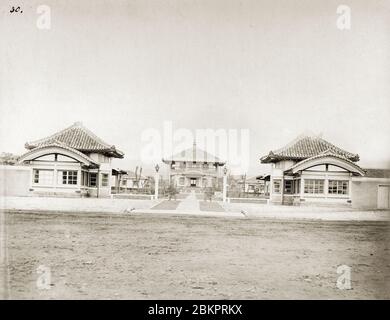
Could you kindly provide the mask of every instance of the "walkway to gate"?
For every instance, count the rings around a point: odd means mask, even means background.
[[[192,191],[187,198],[186,198],[180,202],[176,210],[186,212],[196,212],[200,211],[199,202],[197,199],[194,191]]]
[[[221,205],[216,202],[199,201],[194,190],[185,198],[177,201],[171,200],[165,200],[156,205],[151,208],[153,210],[168,210],[172,211],[172,213],[176,212],[181,213],[189,213],[212,212],[224,212],[225,210]]]

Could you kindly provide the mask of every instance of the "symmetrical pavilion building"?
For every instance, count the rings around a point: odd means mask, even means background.
[[[18,160],[19,163],[30,167],[31,174],[29,190],[30,194],[43,195],[80,196],[103,197],[108,197],[111,193],[111,176],[113,171],[111,165],[113,158],[123,158],[124,154],[113,145],[108,144],[98,137],[79,122],[76,122],[71,126],[48,137],[31,142],[26,143],[25,146],[29,151],[22,155]]]
[[[262,163],[267,163],[271,164],[271,174],[263,179],[270,181],[270,202],[278,204],[322,203],[351,204],[352,177],[363,176],[366,172],[355,163],[359,160],[359,155],[342,149],[334,145],[318,136],[314,136],[302,135],[287,145],[268,154],[260,159]]]
[[[197,147],[194,141],[193,147],[182,151],[168,158],[161,160],[169,166],[169,181],[174,184],[177,188],[182,189],[190,188],[197,189],[208,187],[218,187],[220,183],[220,179],[222,176],[221,167],[225,165],[225,162],[221,160],[217,157]]]

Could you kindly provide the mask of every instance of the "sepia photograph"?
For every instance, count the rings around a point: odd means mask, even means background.
[[[1,0],[0,11],[0,300],[146,300],[142,311],[145,316],[174,318],[218,316],[249,318],[243,300],[390,300],[390,0]],[[178,300],[193,301],[190,308],[183,307]]]

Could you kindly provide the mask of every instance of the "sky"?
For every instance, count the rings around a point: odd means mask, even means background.
[[[268,166],[260,164],[259,158],[270,151],[281,147],[305,132],[312,132],[349,151],[360,155],[360,166],[367,168],[390,168],[390,0],[363,1],[275,0],[270,1],[248,0],[195,0],[63,1],[47,0],[43,2],[50,8],[50,29],[39,29],[36,22],[42,15],[36,11],[42,0],[0,1],[0,151],[23,154],[25,142],[44,137],[80,121],[104,140],[123,151],[126,158],[114,161],[116,167],[133,170],[138,165],[144,166],[144,173],[153,170],[153,163],[142,163],[143,135],[150,130],[163,133],[164,123],[170,123],[174,130],[184,129],[194,132],[199,129],[248,130],[247,175],[256,175],[268,171]],[[351,27],[348,31],[337,28],[337,7],[343,3],[351,8]],[[20,6],[23,12],[10,13],[12,5]]]

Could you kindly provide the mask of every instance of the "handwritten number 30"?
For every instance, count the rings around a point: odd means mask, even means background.
[[[23,11],[22,11],[20,6],[19,5],[16,9],[13,5],[10,11],[10,13],[18,12],[23,13]]]

